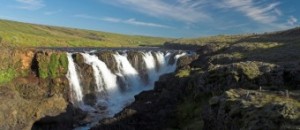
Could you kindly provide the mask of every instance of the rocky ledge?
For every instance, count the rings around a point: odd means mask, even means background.
[[[92,128],[93,130],[102,129],[120,129],[124,130],[145,129],[189,129],[193,130],[206,129],[299,129],[299,111],[300,106],[299,89],[300,65],[297,61],[283,63],[267,62],[245,59],[226,61],[226,63],[221,63],[209,62],[216,54],[201,54],[203,55],[192,57],[182,57],[178,62],[178,68],[176,72],[168,75],[161,76],[159,81],[156,82],[154,90],[143,92],[135,97],[135,102],[113,117],[100,121],[98,125]]]
[[[203,117],[205,124],[204,129],[221,129],[225,130],[240,129],[249,129],[253,130],[264,129],[300,129],[300,98],[299,91],[274,91],[254,90],[236,89],[232,89],[227,91],[222,95],[211,98],[209,102],[209,106],[204,110]]]

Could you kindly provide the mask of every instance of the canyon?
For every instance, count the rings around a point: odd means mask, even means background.
[[[189,51],[169,50],[162,49],[158,51],[140,48],[131,50],[122,49],[118,50],[103,50],[61,51],[58,49],[40,49],[9,52],[16,58],[21,58],[16,62],[21,64],[17,68],[28,74],[21,75],[14,79],[13,83],[2,87],[1,97],[3,97],[3,103],[16,102],[9,107],[5,106],[0,108],[5,112],[2,117],[4,117],[1,126],[4,129],[14,129],[18,128],[23,129],[31,129],[59,129],[64,127],[70,129],[77,125],[78,129],[82,129],[85,127],[90,127],[96,123],[101,119],[112,116],[123,109],[127,105],[134,101],[134,96],[143,91],[149,90],[153,89],[155,81],[157,81],[161,75],[175,71],[177,62],[180,57],[191,55]],[[32,104],[38,105],[29,113],[20,114],[28,107],[32,107]],[[11,118],[13,120],[3,121],[7,118]],[[18,110],[10,109],[17,106]],[[31,120],[25,118],[33,116]],[[24,102],[21,105],[17,102]],[[11,96],[3,96],[7,94]]]

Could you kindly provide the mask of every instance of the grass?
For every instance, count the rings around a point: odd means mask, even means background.
[[[5,20],[0,20],[0,38],[1,43],[7,46],[26,47],[136,47],[142,45],[162,45],[165,41],[170,40],[167,38],[152,37],[142,36],[135,36],[118,34],[103,32],[87,30],[68,28],[48,26],[24,23]]]
[[[15,78],[16,74],[16,71],[13,69],[10,68],[6,70],[0,70],[0,84],[2,84],[6,83],[10,81],[14,78]]]
[[[190,75],[190,71],[192,70],[187,69],[185,70],[179,70],[178,74],[177,72],[176,75],[176,76],[180,78],[187,77]]]
[[[46,77],[54,78],[58,77],[67,73],[68,64],[67,59],[67,57],[65,53],[53,53],[49,56],[48,56],[44,54],[38,54],[38,60],[37,58],[39,65],[39,76],[42,78],[48,78]]]

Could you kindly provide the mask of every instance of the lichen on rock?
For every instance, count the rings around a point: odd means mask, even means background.
[[[204,116],[205,125],[204,129],[296,129],[300,127],[300,102],[296,99],[287,97],[283,95],[277,94],[275,92],[265,91],[259,91],[239,89],[232,89],[227,91],[222,95],[217,97],[213,97],[210,101],[211,102],[210,107],[206,109]]]

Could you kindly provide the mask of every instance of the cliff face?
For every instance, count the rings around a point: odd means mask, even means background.
[[[0,118],[0,129],[7,129],[71,129],[75,127],[79,124],[84,124],[91,121],[87,115],[87,112],[83,112],[80,108],[80,103],[83,103],[100,111],[106,107],[97,104],[97,99],[100,95],[106,102],[108,93],[105,89],[113,89],[122,94],[131,88],[127,88],[130,84],[137,85],[130,89],[145,89],[145,86],[153,83],[156,77],[162,73],[173,71],[174,65],[177,60],[175,60],[179,53],[155,52],[150,52],[130,51],[125,53],[128,55],[121,55],[122,52],[117,53],[112,51],[103,51],[91,54],[85,53],[74,53],[70,55],[65,52],[52,50],[6,49],[4,54],[0,57],[5,62],[1,63],[1,71],[5,72],[1,78],[0,97],[0,110],[3,118]],[[78,76],[80,91],[82,91],[82,98],[77,103],[74,95],[75,91],[70,83],[68,75],[70,70],[70,56],[75,66],[74,68]],[[99,71],[101,86],[97,85],[95,74],[97,68]],[[106,83],[109,80],[117,84],[114,86]],[[113,79],[107,79],[105,74],[110,74]],[[107,67],[105,72],[98,67]],[[150,61],[151,67],[148,66],[149,63],[146,58]],[[9,117],[12,120],[4,120]],[[130,72],[126,70],[129,66]],[[10,56],[13,60],[8,60]],[[184,66],[184,62],[181,62],[182,66]],[[99,87],[104,90],[99,91]]]
[[[65,76],[67,69],[67,63],[64,58],[65,54],[58,52],[46,51],[42,52],[38,52],[34,50],[6,49],[3,49],[1,57],[2,61],[1,66],[2,76],[1,78],[2,84],[0,88],[0,103],[1,101],[0,109],[1,113],[0,124],[0,129],[30,129],[35,121],[46,116],[55,116],[65,111],[67,105],[68,97],[66,96],[68,92],[68,82]]]

